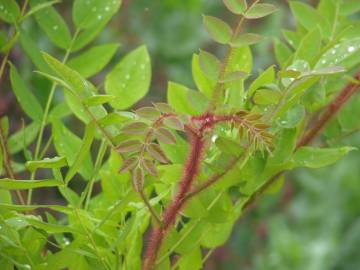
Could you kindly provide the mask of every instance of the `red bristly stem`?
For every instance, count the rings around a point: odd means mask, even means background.
[[[190,142],[191,147],[188,156],[188,158],[185,164],[182,178],[179,184],[178,191],[172,202],[164,212],[162,219],[162,226],[158,226],[152,230],[150,241],[146,251],[144,266],[143,270],[152,270],[156,264],[156,260],[159,254],[162,244],[167,233],[174,224],[179,213],[188,199],[187,196],[191,190],[192,184],[198,175],[200,170],[202,160],[206,145],[206,140],[204,136],[205,133],[213,128],[215,124],[222,122],[237,122],[241,124],[247,124],[247,121],[236,115],[216,115],[207,113],[203,115],[192,117],[190,125],[186,125],[186,129]],[[214,175],[214,178],[221,177],[222,173],[218,175]]]

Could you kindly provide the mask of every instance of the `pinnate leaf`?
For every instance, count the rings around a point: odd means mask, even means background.
[[[223,1],[225,5],[229,10],[235,14],[242,14],[247,8],[247,4],[246,0],[223,0]]]
[[[134,152],[139,151],[142,147],[143,145],[141,141],[133,139],[129,139],[131,140],[126,140],[120,143],[116,148],[118,152],[123,153]]]
[[[203,19],[205,27],[210,36],[217,42],[222,44],[226,44],[230,42],[232,35],[232,31],[229,25],[220,19],[212,16],[204,16]]]
[[[158,144],[152,143],[147,146],[147,151],[151,156],[157,160],[162,163],[168,163],[170,162],[168,158],[166,156],[164,152]]]
[[[245,14],[245,17],[249,19],[255,19],[264,17],[276,11],[277,9],[274,5],[270,4],[256,4],[249,8]]]

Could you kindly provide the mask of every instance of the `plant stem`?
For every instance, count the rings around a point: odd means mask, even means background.
[[[190,199],[199,193],[208,188],[214,184],[218,181],[237,165],[240,160],[239,168],[242,168],[246,163],[250,155],[249,146],[244,153],[238,157],[230,161],[225,167],[223,172],[212,175],[208,180],[204,182],[189,193],[187,195],[184,200],[188,200]]]
[[[179,189],[173,201],[170,205],[165,211],[163,217],[163,227],[157,226],[152,232],[150,243],[147,248],[145,260],[144,265],[144,270],[151,270],[153,269],[161,247],[165,237],[171,226],[175,223],[177,215],[180,210],[183,206],[185,201],[184,200],[185,196],[190,189],[192,183],[199,172],[200,168],[203,151],[205,146],[205,142],[201,136],[189,132],[191,143],[191,148],[188,157],[188,159],[184,167],[184,173],[179,185]]]
[[[155,220],[157,222],[158,226],[162,227],[163,225],[161,220],[157,213],[150,203],[146,195],[143,190],[139,190],[139,194],[144,203],[149,210],[152,216]]]
[[[89,182],[89,186],[85,202],[84,207],[85,211],[87,209],[90,201],[93,188],[94,182],[97,176],[99,171],[105,154],[107,149],[105,140],[102,140],[100,145],[97,157],[95,162],[94,171],[92,177]]]
[[[56,83],[54,82],[51,87],[50,91],[45,108],[43,116],[41,123],[40,129],[36,143],[34,156],[34,160],[37,160],[39,157],[40,149],[42,141],[45,128],[47,124],[49,114],[52,101],[55,93],[56,87]],[[77,30],[74,34],[70,44],[65,53],[62,63],[66,63],[67,60],[70,55],[72,48],[77,37],[81,30]],[[28,197],[27,204],[31,204],[32,196],[32,189],[30,189],[28,193]],[[31,174],[30,179],[33,180],[35,176],[35,171]]]
[[[343,89],[327,107],[325,111],[318,121],[314,125],[298,142],[294,151],[297,151],[300,147],[308,145],[314,138],[318,136],[320,132],[325,126],[333,117],[356,92],[359,88],[360,84],[358,83],[351,83],[344,87]],[[268,188],[274,184],[285,171],[280,171],[269,179],[255,191],[245,203],[242,207],[242,211],[244,211],[258,199]],[[355,78],[358,82],[360,79],[360,72],[358,72]]]
[[[74,209],[74,211],[76,215],[78,218],[79,222],[87,236],[96,254],[96,255],[100,261],[103,265],[105,269],[109,269],[110,270],[111,268],[105,260],[104,257],[102,257],[97,247],[97,245],[94,239],[91,234],[88,230],[83,223],[81,218],[79,214],[77,209]]]
[[[351,83],[346,86],[336,97],[327,107],[325,111],[320,118],[308,132],[301,138],[297,144],[296,149],[300,148],[302,146],[309,144],[320,132],[324,127],[332,118],[342,107],[358,90],[360,85],[359,83]],[[360,73],[359,71],[355,77],[358,80],[360,80]]]

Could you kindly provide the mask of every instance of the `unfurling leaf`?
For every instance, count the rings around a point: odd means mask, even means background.
[[[138,166],[138,167],[135,168],[132,173],[132,181],[135,191],[139,192],[140,191],[143,189],[144,183],[144,172],[142,168]]]
[[[148,125],[142,122],[134,122],[127,125],[126,125],[121,129],[122,133],[126,134],[137,135],[144,134],[146,133],[148,129]]]
[[[223,0],[223,1],[225,5],[232,13],[237,14],[242,14],[247,8],[247,4],[246,0]]]
[[[140,117],[151,120],[155,120],[160,117],[160,111],[153,107],[144,107],[135,111],[136,114]]]
[[[277,9],[274,5],[270,4],[255,4],[255,5],[249,8],[245,14],[245,17],[249,19],[255,19],[264,17],[276,11]]]
[[[181,120],[180,120],[176,117],[168,117],[163,120],[164,125],[172,129],[179,130],[184,130],[184,125]]]
[[[157,174],[157,169],[155,164],[152,160],[146,159],[142,159],[141,162],[142,167],[151,175],[153,176],[157,176],[158,172]]]
[[[168,158],[166,156],[164,152],[158,144],[152,143],[147,146],[147,151],[151,156],[157,160],[162,163],[168,163],[170,162]]]
[[[123,161],[123,163],[119,171],[121,173],[122,173],[133,170],[137,165],[139,161],[140,160],[136,157],[131,157]]]
[[[227,44],[230,42],[232,35],[232,31],[229,25],[220,19],[210,16],[204,16],[204,19],[203,17],[205,27],[210,36],[217,42],[223,44]]]
[[[155,135],[158,141],[162,143],[168,144],[172,144],[176,143],[176,138],[173,134],[173,133],[168,130],[164,128],[159,128],[155,130]]]
[[[120,143],[116,148],[118,152],[123,153],[134,152],[138,151],[142,148],[143,144],[142,143],[140,140],[136,140],[130,139],[131,140],[127,140]]]

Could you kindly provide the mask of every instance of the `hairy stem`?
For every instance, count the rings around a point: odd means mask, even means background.
[[[172,225],[176,222],[176,218],[178,213],[182,208],[185,202],[184,198],[191,187],[192,183],[198,174],[200,169],[201,161],[205,145],[205,142],[203,138],[197,134],[189,132],[191,143],[191,147],[188,158],[184,168],[183,176],[180,182],[179,189],[173,201],[170,205],[165,211],[163,215],[163,226],[161,227],[159,226],[154,229],[151,235],[150,243],[147,248],[145,260],[144,265],[144,270],[150,270],[154,268],[156,260],[159,254],[162,244],[167,233]]]

